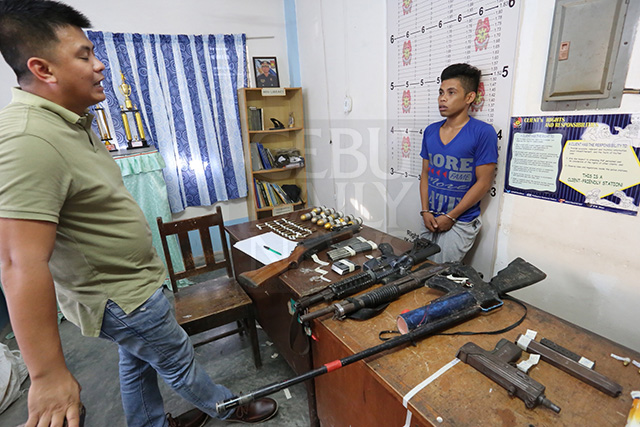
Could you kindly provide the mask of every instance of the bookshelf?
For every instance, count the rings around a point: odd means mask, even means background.
[[[266,95],[271,88],[263,93],[263,88],[243,88],[238,91],[238,97],[248,189],[248,197],[247,201],[250,221],[304,208],[307,198],[306,163],[302,88],[284,88],[279,90],[285,94],[273,95]],[[277,162],[272,163],[268,160],[275,160],[278,152],[295,150],[304,162],[293,162],[283,167]],[[284,185],[297,185],[300,189],[300,199],[292,203],[278,189]],[[284,125],[285,129],[271,129],[276,126],[270,121],[273,117]],[[293,126],[289,127],[290,114],[293,114]],[[271,159],[266,151],[272,152]],[[299,160],[294,157],[289,157],[294,160]]]

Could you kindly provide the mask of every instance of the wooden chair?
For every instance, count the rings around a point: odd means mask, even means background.
[[[252,301],[233,277],[231,262],[224,229],[222,212],[218,205],[216,213],[194,218],[164,223],[159,216],[157,221],[175,300],[175,312],[177,321],[189,335],[196,335],[233,322],[237,322],[237,328],[196,341],[195,346],[235,334],[247,332],[251,342],[256,369],[262,366],[256,329],[254,307]],[[179,242],[185,270],[180,272],[174,272],[166,236],[177,235]],[[226,267],[226,276],[220,277],[178,289],[177,280],[213,271]],[[188,234],[189,230],[199,230],[204,254],[204,265],[196,266]],[[224,258],[218,262],[214,258],[214,252],[210,232],[210,227],[218,226]]]

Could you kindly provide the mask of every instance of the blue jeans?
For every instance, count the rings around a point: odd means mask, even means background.
[[[106,306],[100,337],[116,342],[119,349],[119,369],[121,396],[128,427],[166,427],[167,423],[162,399],[157,381],[157,373],[175,391],[183,398],[211,416],[219,417],[215,408],[216,402],[232,397],[233,393],[225,387],[214,383],[202,367],[194,359],[195,352],[186,332],[179,326],[173,315],[169,301],[159,288],[149,299],[129,315],[125,314],[117,304],[109,300]]]

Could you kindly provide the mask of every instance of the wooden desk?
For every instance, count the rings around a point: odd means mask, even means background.
[[[503,335],[435,336],[421,340],[417,345],[398,348],[316,378],[314,392],[310,390],[310,399],[315,398],[318,420],[324,426],[404,426],[408,411],[403,405],[403,396],[452,360],[461,346],[470,340],[487,350],[492,350],[500,338],[514,339],[529,328],[538,332],[538,339],[545,337],[596,362],[596,370],[622,385],[624,393],[618,398],[610,397],[544,362],[532,368],[530,375],[546,387],[546,397],[563,409],[559,415],[542,406],[528,410],[520,399],[508,397],[506,391],[470,366],[460,362],[442,374],[416,394],[408,403],[412,426],[623,426],[632,403],[629,392],[640,388],[640,372],[632,365],[626,366],[610,357],[611,352],[640,361],[640,354],[528,305],[527,319],[519,327]],[[286,353],[290,318],[285,305],[290,295],[296,299],[325,286],[325,282],[309,282],[310,274],[305,269],[315,268],[315,263],[308,261],[258,290],[248,290],[258,305],[258,317],[261,324],[286,359],[298,373],[379,344],[378,331],[395,329],[395,318],[402,310],[420,307],[442,294],[426,288],[409,293],[390,305],[380,316],[365,322],[326,320],[315,320],[313,328],[317,341],[312,341],[312,356],[301,357]],[[513,323],[521,316],[523,309],[511,301],[505,301],[505,306],[489,315],[478,317],[455,328],[450,331],[479,331],[500,329]],[[408,248],[409,244],[366,227],[362,232],[363,237],[389,241],[399,252]],[[337,281],[340,276],[327,276]]]
[[[326,287],[330,283],[317,279],[319,274],[312,270],[321,266],[310,260],[305,260],[298,269],[289,271],[257,288],[244,287],[256,305],[258,322],[273,342],[281,355],[298,375],[314,368],[312,351],[306,354],[298,354],[311,341],[305,336],[299,336],[295,344],[295,350],[290,349],[289,338],[290,326],[292,317],[287,309],[290,300],[296,300]],[[301,214],[310,210],[309,209],[267,219],[252,221],[225,227],[230,237],[235,277],[243,272],[254,270],[264,265],[232,246],[241,240],[271,231],[267,228],[258,229],[256,226],[275,219],[282,218],[298,221]],[[390,243],[398,253],[411,247],[410,243],[365,226],[358,234],[379,244],[385,242]],[[311,425],[317,425],[315,389],[312,381],[307,381],[307,387]],[[330,271],[325,277],[335,282],[343,278],[328,267],[322,268]],[[315,237],[327,232],[309,223],[309,227],[318,230],[308,237]],[[364,253],[350,259],[361,264],[367,260]],[[321,253],[320,258],[327,262],[327,256]],[[373,251],[373,255],[378,256],[380,251]]]

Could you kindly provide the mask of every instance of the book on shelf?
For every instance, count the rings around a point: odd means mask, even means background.
[[[277,168],[275,159],[271,150],[267,148],[265,148],[265,151],[267,155],[268,160],[272,168],[276,167]]]
[[[271,164],[268,156],[266,150],[261,143],[256,143],[257,145],[259,154],[261,159],[262,159],[262,163],[264,167],[264,169],[272,169],[272,165]]]
[[[263,112],[262,108],[254,107],[248,107],[248,121],[249,131],[259,131],[264,130],[263,121]]]
[[[272,187],[269,182],[265,182],[264,185],[271,202],[271,206],[275,206],[279,204],[281,204],[280,203],[275,194]]]
[[[271,206],[271,204],[264,187],[264,183],[262,181],[254,180],[258,189],[257,193],[262,206],[260,207],[266,207]]]
[[[278,206],[276,205],[290,204],[294,203],[279,184],[254,179],[254,183],[256,190],[256,199],[259,208]]]
[[[284,191],[279,184],[270,183],[275,191],[284,204],[292,204],[293,202],[288,195]]]
[[[260,191],[258,187],[258,182],[254,178],[254,189],[256,201],[256,204],[258,208],[263,208],[265,205],[264,200]]]
[[[255,171],[263,170],[264,169],[258,148],[257,143],[250,143],[250,151],[252,170]]]

